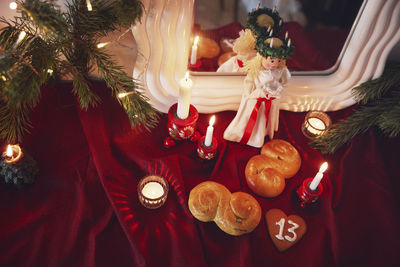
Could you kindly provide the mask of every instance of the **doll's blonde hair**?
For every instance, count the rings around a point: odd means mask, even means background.
[[[233,47],[233,51],[238,54],[241,53],[250,53],[254,51],[255,47],[255,42],[256,40],[253,34],[250,29],[245,29],[245,30],[235,41]]]
[[[243,69],[247,72],[247,76],[251,79],[253,80],[254,79],[258,76],[261,69],[263,57],[258,53],[257,53],[255,57],[245,62],[244,61],[244,65]]]

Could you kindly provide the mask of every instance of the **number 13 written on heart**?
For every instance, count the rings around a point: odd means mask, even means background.
[[[290,220],[288,220],[288,224],[293,226],[289,228],[286,230],[294,236],[291,236],[287,235],[283,236],[283,232],[285,223],[285,219],[284,218],[280,218],[282,219],[275,223],[275,224],[279,226],[279,232],[275,237],[280,240],[284,240],[285,239],[290,242],[294,242],[297,238],[297,233],[296,235],[295,231],[298,227],[299,229],[299,225],[294,222]]]

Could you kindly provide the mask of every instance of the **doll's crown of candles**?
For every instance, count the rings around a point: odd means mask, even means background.
[[[269,8],[259,8],[255,9],[248,13],[246,28],[248,28],[257,36],[269,36],[272,30],[274,36],[277,36],[282,32],[284,23],[280,16],[278,12]]]
[[[270,56],[279,58],[283,59],[287,59],[289,58],[294,54],[295,48],[290,42],[290,39],[285,40],[278,37],[268,37],[266,38],[262,36],[258,36],[256,40],[255,50],[261,55],[266,58]]]

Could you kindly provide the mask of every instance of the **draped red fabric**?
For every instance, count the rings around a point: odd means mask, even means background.
[[[281,111],[279,129],[275,137],[288,141],[297,148],[302,158],[302,164],[298,173],[287,182],[284,192],[276,198],[268,199],[254,195],[245,182],[244,169],[249,158],[260,153],[259,149],[223,140],[223,132],[236,113],[231,111],[217,113],[214,134],[219,143],[217,159],[205,162],[197,156],[195,143],[183,142],[168,150],[163,148],[163,141],[167,134],[167,116],[163,114],[157,127],[150,132],[137,132],[131,129],[128,119],[115,99],[109,95],[104,82],[96,81],[91,84],[102,100],[101,104],[86,111],[80,109],[71,92],[72,84],[68,82],[50,85],[45,89],[40,103],[31,116],[34,127],[21,145],[37,160],[40,170],[36,184],[17,190],[0,183],[0,266],[382,266],[398,266],[400,261],[397,253],[400,249],[399,215],[400,191],[398,153],[400,149],[400,138],[387,139],[373,129],[359,135],[332,155],[326,156],[311,148],[300,130],[305,114]],[[205,223],[194,219],[187,208],[189,191],[199,183],[209,180],[224,184],[231,192],[242,191],[252,194],[260,203],[263,215],[260,224],[252,233],[236,237],[225,234],[212,222]],[[304,218],[308,229],[302,240],[284,253],[278,252],[270,239],[264,217],[266,212],[273,208],[279,208],[288,215],[296,214]],[[157,210],[145,209],[139,202],[137,195],[137,183],[144,175],[154,173],[168,178],[170,190],[166,204]],[[294,192],[304,179],[314,176],[323,161],[329,161],[329,168],[322,181],[324,190],[319,203],[312,208],[304,210],[299,207]],[[205,135],[210,114],[199,114],[198,130]],[[354,107],[328,114],[334,122],[351,114]]]

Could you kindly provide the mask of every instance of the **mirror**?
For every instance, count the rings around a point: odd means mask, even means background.
[[[239,37],[239,33],[246,25],[249,13],[256,9],[258,3],[263,7],[272,9],[276,8],[284,22],[284,28],[281,37],[287,32],[296,48],[295,55],[286,62],[290,71],[310,71],[325,70],[331,68],[337,61],[363,1],[359,0],[255,0],[234,0],[230,1],[224,0],[203,0],[194,2],[194,24],[192,36],[200,36],[197,52],[197,64],[193,65],[193,58],[189,63],[188,68],[196,72],[204,72],[227,71],[226,67],[219,67],[236,53],[232,50],[235,39]]]
[[[332,111],[345,108],[355,103],[351,93],[352,88],[367,80],[379,77],[382,73],[387,58],[392,49],[400,41],[400,0],[364,0],[350,34],[345,43],[339,57],[334,66],[325,71],[298,71],[289,81],[280,102],[280,109],[298,112],[307,111],[313,109],[325,111]],[[177,102],[179,91],[179,81],[184,77],[188,64],[194,18],[194,0],[142,0],[146,11],[141,23],[134,26],[132,30],[139,51],[136,62],[133,77],[140,80],[146,88],[145,92],[154,106],[162,112],[167,112],[170,106]],[[202,113],[210,113],[227,110],[237,110],[241,99],[243,89],[244,75],[227,75],[218,73],[202,72],[192,73],[193,86],[191,103]]]

